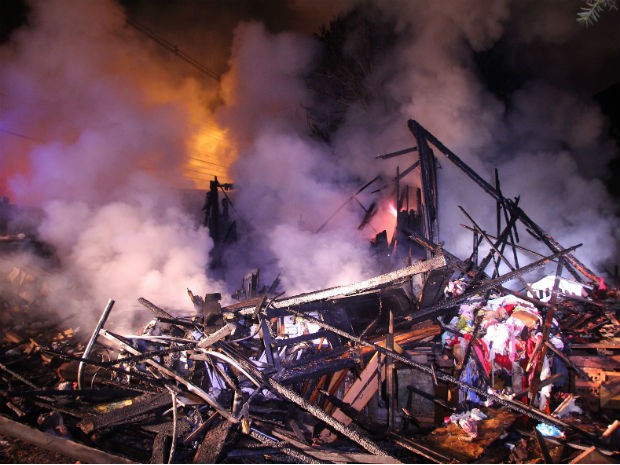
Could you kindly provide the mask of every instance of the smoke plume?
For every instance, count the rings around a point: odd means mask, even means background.
[[[504,1],[490,3],[466,0],[439,4],[423,1],[375,2],[275,2],[263,18],[250,8],[238,12],[200,2],[183,2],[169,18],[149,2],[126,2],[127,11],[113,1],[34,0],[28,25],[23,26],[0,51],[1,126],[21,135],[2,138],[2,186],[16,203],[41,206],[46,214],[38,233],[57,248],[63,271],[51,282],[56,303],[94,319],[109,297],[116,298],[130,323],[136,298],[143,296],[164,307],[191,311],[184,291],[231,293],[247,271],[258,267],[267,281],[279,275],[288,294],[348,283],[376,274],[379,269],[369,254],[368,236],[394,226],[392,178],[415,161],[415,157],[377,160],[376,155],[416,145],[406,121],[414,118],[490,182],[497,167],[506,197],[518,197],[525,211],[565,247],[584,242],[577,257],[600,273],[618,260],[618,210],[602,182],[615,149],[605,135],[607,122],[588,94],[574,92],[568,79],[558,80],[542,59],[536,62],[540,70],[522,74],[514,92],[501,96],[491,91],[474,58],[497,47],[512,53],[503,67],[525,63],[520,44],[541,43],[558,51],[558,59],[567,60],[560,45],[584,36],[571,21],[574,13],[562,1],[552,8],[530,1],[527,8]],[[311,33],[355,8],[393,26],[394,43],[374,58],[363,81],[368,91],[362,100],[349,102],[340,124],[326,139],[311,137],[307,109],[320,104],[324,109],[337,102],[319,102],[306,81],[325,49]],[[226,252],[224,283],[208,274],[209,235],[183,206],[182,190],[195,187],[187,170],[189,162],[203,179],[212,173],[205,166],[222,169],[235,184],[234,211],[239,221],[239,241]],[[440,238],[447,249],[465,258],[471,250],[471,234],[459,226],[467,221],[457,207],[461,204],[484,228],[494,231],[495,203],[437,152],[439,160]],[[180,39],[223,75],[219,81],[200,75],[126,23],[127,14],[178,32]],[[357,227],[372,201],[380,210],[362,232]],[[371,189],[354,196],[359,188],[380,174],[381,178]],[[200,138],[203,149],[213,155],[197,154],[195,144]],[[402,183],[417,184],[413,173]],[[204,20],[204,34],[195,19]],[[564,60],[558,67],[572,69]]]
[[[210,242],[209,237],[183,209],[180,189],[193,187],[183,175],[188,140],[197,123],[194,103],[201,93],[196,94],[190,78],[180,78],[163,66],[149,44],[125,24],[124,11],[112,1],[80,2],[56,0],[33,2],[30,24],[17,32],[4,52],[1,79],[3,99],[3,126],[19,128],[30,135],[32,143],[4,147],[2,159],[22,159],[28,166],[8,180],[12,201],[17,204],[41,206],[45,215],[39,231],[41,239],[55,245],[63,270],[49,278],[51,299],[61,308],[82,316],[87,324],[94,319],[110,297],[116,300],[120,322],[131,328],[136,298],[144,296],[163,306],[183,310],[192,308],[184,288],[189,287],[199,293],[219,290],[220,283],[209,281],[205,273]]]

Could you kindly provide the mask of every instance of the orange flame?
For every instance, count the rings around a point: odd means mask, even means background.
[[[384,230],[387,232],[388,238],[388,242],[391,241],[393,235],[396,228],[396,223],[398,212],[394,203],[392,200],[382,200],[376,214],[370,219],[370,228],[366,228],[367,234],[372,232],[372,236]]]
[[[188,158],[185,166],[184,173],[185,177],[192,180],[196,189],[205,190],[209,188],[209,183],[216,175],[221,182],[227,182],[230,178],[229,170],[237,155],[234,145],[230,140],[228,136],[228,131],[219,127],[214,123],[209,123],[205,125],[191,137],[188,143]]]

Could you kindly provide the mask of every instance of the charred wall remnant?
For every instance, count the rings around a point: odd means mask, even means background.
[[[222,306],[219,294],[187,292],[197,312],[192,317],[179,317],[142,297],[138,301],[153,318],[140,334],[121,335],[105,327],[115,301],[108,302],[86,345],[78,343],[72,332],[47,322],[4,328],[0,364],[3,418],[55,434],[50,442],[61,450],[69,439],[90,448],[124,460],[178,463],[294,462],[299,463],[495,462],[499,463],[552,462],[618,462],[620,454],[617,413],[620,408],[620,336],[618,291],[576,258],[577,245],[565,248],[521,210],[518,200],[503,197],[498,177],[493,187],[416,121],[407,123],[418,147],[380,156],[384,158],[417,152],[420,159],[394,178],[398,186],[404,176],[420,167],[421,189],[416,212],[398,216],[399,247],[410,247],[411,263],[359,282],[291,296],[274,293],[276,285],[261,289],[258,270],[247,275],[238,303]],[[487,232],[463,209],[473,236],[473,252],[464,260],[445,250],[439,239],[436,150],[490,195],[497,207],[497,233]],[[211,187],[206,219],[221,231],[218,191],[223,187],[215,180]],[[520,225],[546,247],[545,253],[531,251],[519,244]],[[542,279],[536,273],[551,263],[556,272]],[[404,207],[400,187],[396,187],[398,212]],[[18,303],[7,310],[22,317]]]

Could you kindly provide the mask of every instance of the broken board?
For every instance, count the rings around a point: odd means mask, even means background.
[[[470,438],[466,432],[457,425],[452,423],[444,427],[437,428],[428,435],[425,442],[434,449],[449,456],[451,456],[462,462],[470,463],[481,457],[490,444],[500,437],[514,422],[518,416],[514,413],[506,410],[496,409],[484,409],[487,418],[478,423],[478,436],[474,439]]]

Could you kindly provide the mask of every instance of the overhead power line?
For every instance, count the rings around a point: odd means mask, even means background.
[[[27,135],[12,131],[2,128],[0,128],[0,132],[17,137],[35,142],[42,142],[40,141]]]
[[[220,77],[198,61],[181,50],[174,44],[161,37],[145,26],[131,19],[127,18],[127,23],[136,29],[162,46],[170,51],[189,64],[219,83],[220,81]]]

